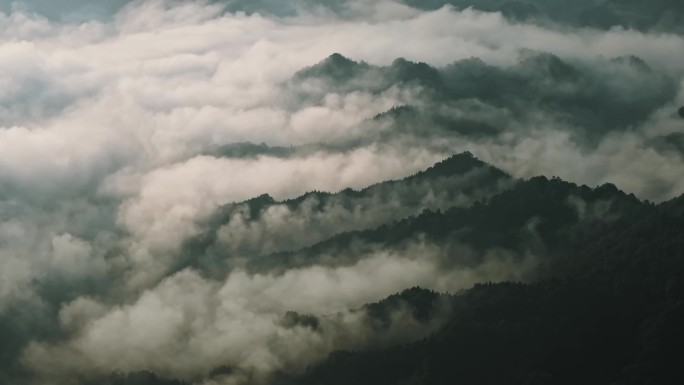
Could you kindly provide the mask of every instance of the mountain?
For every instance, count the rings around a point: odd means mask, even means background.
[[[672,211],[672,206],[681,203],[680,199],[659,206],[644,204],[628,210],[624,216],[597,230],[591,226],[585,229],[586,238],[576,240],[572,247],[580,261],[572,269],[556,272],[556,278],[548,278],[532,283],[480,284],[452,298],[451,318],[440,331],[422,340],[394,347],[360,352],[336,352],[298,378],[281,378],[282,383],[313,384],[449,384],[458,383],[481,384],[649,384],[678,384],[684,382],[684,371],[679,364],[684,357],[681,347],[684,343],[684,281],[681,276],[684,266],[684,217],[681,211]],[[604,188],[598,193],[619,196],[612,188]],[[622,202],[632,208],[631,198]]]
[[[635,0],[577,0],[573,1],[557,0],[401,0],[406,4],[421,10],[436,10],[449,5],[462,10],[469,8],[484,12],[498,12],[510,22],[534,23],[548,26],[575,27],[586,27],[604,30],[615,28],[635,29],[641,31],[646,31],[684,33],[682,18],[684,14],[684,6],[679,0],[653,0],[646,2]],[[283,16],[296,16],[298,9],[318,9],[323,8],[344,16],[354,13],[349,1],[341,0],[295,0],[285,3],[272,0],[232,0],[227,2],[227,9],[232,12],[262,13]],[[221,3],[227,0],[213,0]]]
[[[357,62],[347,58],[338,53],[334,53],[321,62],[314,66],[303,69],[296,73],[294,77],[297,80],[304,80],[310,78],[315,78],[324,79],[340,83],[348,82],[354,78],[361,75],[372,68],[370,65],[364,62]]]
[[[652,30],[682,33],[682,15],[684,15],[684,5],[678,0],[657,0],[647,3],[636,0],[610,0],[606,1],[592,0],[565,1],[561,0],[455,0],[403,0],[408,4],[419,9],[437,9],[447,5],[453,6],[459,9],[464,9],[471,7],[477,10],[487,12],[499,12],[505,17],[513,22],[522,21],[578,27],[589,27],[599,29],[607,29],[619,27],[644,31]]]
[[[419,213],[425,209],[440,210],[456,206],[467,206],[477,201],[501,192],[516,181],[500,170],[486,164],[469,153],[462,153],[444,160],[423,171],[400,180],[382,182],[360,190],[346,189],[336,193],[314,191],[293,199],[278,201],[266,194],[243,202],[221,206],[202,226],[203,232],[184,244],[184,258],[179,263],[179,269],[186,266],[193,266],[213,275],[222,274],[234,263],[288,250],[294,250],[323,241],[341,232],[362,230],[372,228]]]
[[[447,210],[426,210],[419,214],[372,229],[341,233],[325,241],[300,250],[263,256],[249,260],[247,264],[253,271],[264,271],[325,263],[329,265],[352,264],[375,250],[402,250],[413,243],[422,242],[437,246],[446,264],[467,267],[480,264],[484,255],[491,251],[495,251],[505,258],[523,259],[531,254],[539,258],[540,269],[556,263],[570,263],[560,258],[577,251],[578,240],[593,237],[599,232],[623,222],[627,218],[647,210],[647,206],[632,195],[626,194],[609,184],[594,188],[574,184],[555,178],[536,177],[512,185],[509,189],[468,206],[451,208]]]
[[[580,143],[587,141],[591,143],[611,132],[627,130],[645,121],[655,109],[673,99],[677,94],[676,81],[651,70],[648,64],[640,58],[632,56],[607,59],[600,65],[590,65],[565,59],[552,54],[532,51],[522,51],[519,62],[505,67],[490,65],[477,58],[460,60],[443,67],[436,67],[399,58],[386,67],[351,60],[339,54],[334,54],[321,62],[295,74],[288,87],[299,98],[315,106],[325,94],[320,91],[341,93],[364,92],[379,94],[397,88],[410,90],[422,102],[413,106],[391,110],[377,117],[391,124],[393,130],[372,134],[388,140],[399,135],[429,135],[462,136],[472,140],[493,136],[508,129],[515,130],[520,129],[515,122],[525,125],[536,123],[540,110],[562,123],[567,132]],[[320,82],[326,87],[310,87],[309,82]],[[630,87],[628,93],[622,87]]]
[[[382,250],[398,250],[415,239],[444,251],[442,266],[477,266],[490,249],[498,249],[498,255],[517,256],[532,252],[537,258],[535,272],[522,282],[483,282],[457,293],[445,294],[414,287],[349,312],[361,317],[366,343],[349,350],[334,351],[302,372],[275,372],[267,383],[278,385],[395,384],[437,385],[458,383],[539,385],[548,384],[678,384],[683,382],[682,358],[684,310],[684,196],[657,205],[642,201],[610,184],[589,188],[555,178],[537,177],[512,183],[509,176],[466,153],[449,158],[424,171],[400,181],[384,182],[360,191],[345,190],[336,194],[314,193],[280,203],[266,194],[243,203],[224,206],[215,219],[220,223],[235,216],[225,214],[239,210],[248,220],[260,220],[271,207],[301,207],[313,196],[322,203],[314,209],[324,211],[331,201],[358,202],[379,191],[462,177],[477,170],[493,182],[507,181],[501,192],[487,196],[474,203],[441,210],[428,210],[372,229],[339,234],[314,246],[294,252],[248,258],[254,270],[275,272],[281,267],[329,264],[322,256],[336,253],[364,258],[363,245]],[[279,322],[280,327],[321,333],[340,315],[287,312]],[[403,342],[389,337],[393,329],[404,332]],[[115,384],[137,384],[121,374]]]

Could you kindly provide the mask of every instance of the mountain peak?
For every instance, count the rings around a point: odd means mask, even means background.
[[[347,80],[357,75],[358,71],[367,67],[368,65],[363,62],[357,62],[346,57],[339,53],[334,53],[322,61],[310,67],[308,67],[298,72],[295,77],[300,79],[311,78],[327,78],[339,81]]]
[[[326,62],[338,64],[356,64],[356,62],[346,57],[339,53],[335,52],[325,59],[324,60],[323,62]]]
[[[506,177],[507,174],[489,165],[475,157],[471,152],[466,151],[452,156],[436,164],[423,172],[423,174],[431,176],[448,176],[460,174],[464,174],[474,169],[479,168],[486,167],[492,170],[496,170],[499,177]]]
[[[440,75],[438,70],[423,62],[413,62],[404,58],[399,58],[394,60],[390,67],[390,70],[397,79],[404,82],[417,81],[437,88],[441,83]]]

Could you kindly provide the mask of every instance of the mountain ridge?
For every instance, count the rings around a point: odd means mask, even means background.
[[[278,201],[266,193],[246,201],[220,206],[213,215],[201,224],[203,231],[197,236],[184,243],[184,257],[178,264],[177,269],[193,266],[209,273],[225,272],[230,259],[236,256],[226,251],[224,245],[232,248],[234,254],[242,255],[248,260],[261,254],[269,254],[276,251],[295,249],[318,242],[344,230],[371,228],[389,220],[399,219],[419,212],[425,208],[444,208],[469,204],[499,191],[515,181],[506,173],[475,158],[472,153],[461,153],[441,161],[426,169],[401,179],[380,182],[359,190],[345,189],[335,193],[315,191],[306,193],[296,198]],[[255,226],[282,226],[283,237],[279,240],[272,236],[269,242],[275,242],[268,253],[262,252],[264,243],[247,244],[237,238],[232,245],[220,240],[221,229],[237,225],[247,231],[258,231]],[[292,227],[296,222],[301,226],[295,241],[289,234],[294,235]],[[277,216],[277,223],[269,225],[271,216]],[[304,238],[302,232],[308,232],[309,238]],[[207,256],[203,262],[201,256]],[[285,222],[291,218],[291,223]]]

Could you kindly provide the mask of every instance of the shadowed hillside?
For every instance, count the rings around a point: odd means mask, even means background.
[[[203,225],[205,230],[201,235],[185,243],[185,263],[201,268],[211,274],[222,274],[231,264],[243,258],[249,260],[260,256],[299,248],[320,242],[340,232],[372,228],[386,222],[401,219],[418,213],[425,209],[440,210],[455,206],[467,206],[476,201],[498,193],[514,182],[507,174],[480,161],[467,152],[444,160],[425,170],[400,180],[383,182],[360,190],[346,189],[336,193],[311,192],[296,198],[279,202],[268,195],[263,195],[241,203],[228,204],[217,209],[216,213]]]

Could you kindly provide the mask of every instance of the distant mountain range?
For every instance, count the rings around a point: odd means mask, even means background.
[[[548,53],[528,51],[522,52],[519,63],[506,67],[492,66],[477,58],[461,60],[441,68],[397,58],[390,66],[379,66],[354,61],[336,53],[312,67],[306,68],[295,74],[289,86],[300,99],[314,103],[322,97],[310,88],[301,85],[310,82],[321,82],[325,86],[314,88],[343,93],[361,91],[379,94],[393,87],[411,89],[421,101],[415,105],[400,106],[377,116],[376,120],[391,122],[392,130],[384,134],[395,139],[398,135],[427,134],[458,135],[474,140],[495,136],[507,130],[517,129],[514,123],[530,124],[541,111],[566,125],[569,133],[579,142],[593,143],[611,131],[628,129],[646,120],[654,109],[672,99],[677,92],[676,82],[652,70],[643,59],[633,56],[607,59],[599,66],[565,60]]]
[[[445,6],[452,6],[458,9],[472,8],[484,12],[498,12],[511,22],[520,22],[558,25],[568,27],[586,27],[604,30],[619,27],[641,30],[672,31],[682,32],[682,15],[684,15],[684,7],[679,0],[654,0],[647,2],[635,0],[578,0],[574,1],[552,0],[400,0],[404,3],[418,9],[427,10],[435,10]],[[218,2],[227,2],[229,11],[269,13],[281,16],[292,16],[302,9],[323,7],[339,14],[353,16],[353,12],[344,6],[348,3],[343,0],[297,0],[285,3],[272,0],[214,0]]]
[[[211,216],[198,223],[199,234],[185,241],[173,271],[193,268],[209,278],[223,279],[234,271],[275,276],[297,268],[352,266],[380,251],[422,259],[418,245],[427,246],[438,263],[448,269],[475,269],[486,264],[504,263],[521,267],[502,282],[479,284],[456,293],[439,293],[416,286],[356,310],[372,333],[367,340],[385,341],[383,335],[395,325],[397,312],[408,315],[419,339],[397,345],[365,345],[358,350],[334,352],[302,373],[274,373],[271,383],[278,385],[393,384],[411,385],[465,384],[680,384],[684,379],[679,363],[683,360],[684,284],[684,196],[656,205],[609,185],[590,187],[543,176],[520,180],[466,152],[453,156],[404,179],[381,182],[360,190],[346,189],[336,192],[313,191],[292,199],[278,200],[267,194],[219,206]],[[397,86],[412,88],[421,95],[421,103],[396,106],[370,119],[367,124],[387,123],[391,131],[374,135],[425,135],[425,131],[477,140],[496,137],[516,128],[511,122],[526,123],[530,103],[568,124],[577,143],[590,147],[613,130],[625,130],[647,119],[653,109],[671,99],[676,89],[671,81],[653,72],[641,58],[627,57],[605,60],[612,77],[608,78],[594,67],[566,61],[550,54],[530,52],[518,64],[505,68],[490,66],[478,59],[463,60],[441,68],[399,59],[385,67],[354,61],[337,53],[297,73],[286,86],[303,101],[321,99],[306,83],[325,83],[324,89],[346,93],[358,90],[379,94]],[[343,152],[366,143],[363,137],[344,142],[281,146],[243,142],[214,147],[207,155],[237,159],[294,158],[322,152]],[[110,385],[181,385],[185,383],[143,372],[113,375],[99,383]],[[279,326],[320,332],[332,314],[285,313]],[[684,154],[676,133],[655,137],[647,144],[661,151]],[[535,13],[535,5],[510,2],[501,5],[509,18],[524,10]],[[630,77],[629,86],[639,87],[639,92],[624,94],[620,76]],[[216,368],[217,377],[232,373],[233,367]],[[537,99],[520,99],[521,93]]]

